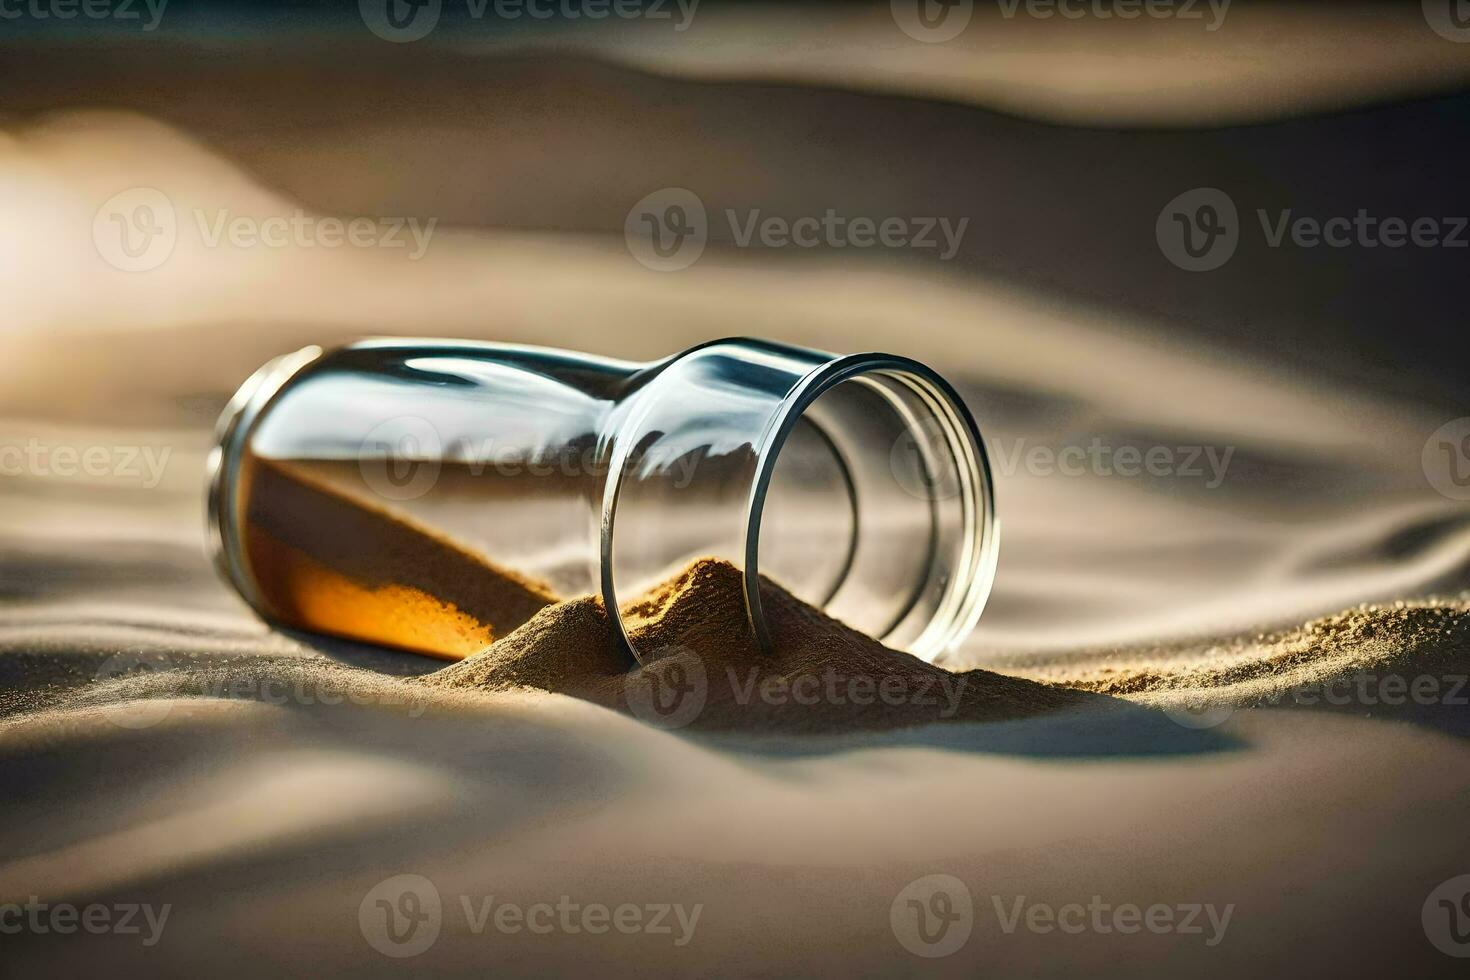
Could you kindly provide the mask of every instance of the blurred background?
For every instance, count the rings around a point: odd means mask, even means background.
[[[202,559],[200,475],[211,423],[231,391],[267,358],[303,345],[401,333],[534,343],[646,360],[722,335],[756,335],[839,352],[886,350],[923,359],[959,383],[992,444],[1005,537],[995,599],[963,656],[973,662],[1038,651],[1205,636],[1288,621],[1358,602],[1462,587],[1465,577],[1467,444],[1464,303],[1470,187],[1455,171],[1470,149],[1470,25],[1458,4],[1184,2],[1156,5],[1050,2],[739,3],[679,0],[364,0],[357,4],[8,0],[0,11],[0,291],[2,307],[0,587],[12,600],[90,605],[141,618],[244,615]]]

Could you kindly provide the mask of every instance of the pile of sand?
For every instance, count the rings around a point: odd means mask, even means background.
[[[775,650],[765,653],[755,647],[745,614],[743,573],[727,561],[700,559],[622,610],[629,637],[648,662],[642,668],[622,643],[599,598],[589,596],[560,602],[549,587],[464,548],[385,503],[347,492],[299,461],[252,459],[248,466],[245,535],[250,564],[272,615],[290,625],[442,657],[466,659],[427,678],[433,687],[497,691],[530,688],[571,695],[674,727],[809,731],[896,727],[938,722],[1021,718],[1100,699],[1095,695],[980,670],[955,674],[891,649],[827,616],[767,580],[762,596]]]
[[[755,647],[745,617],[742,572],[727,561],[700,559],[623,610],[631,640],[650,662],[641,668],[623,648],[599,598],[587,597],[550,606],[487,650],[423,679],[429,685],[495,691],[531,687],[574,696],[633,714],[653,723],[692,728],[815,732],[899,727],[946,721],[988,721],[1028,717],[1099,700],[1095,695],[982,670],[954,673],[889,648],[821,613],[768,580],[763,582],[763,601],[774,648],[766,654]],[[666,716],[651,707],[655,697],[665,697]]]
[[[599,599],[589,597],[550,606],[484,652],[423,679],[428,685],[496,691],[528,687],[567,694],[663,723],[648,707],[651,692],[702,677],[701,707],[688,719],[674,711],[675,722],[697,728],[810,732],[903,727],[937,722],[1015,719],[1119,699],[1155,706],[1324,707],[1381,715],[1470,695],[1463,681],[1470,658],[1470,602],[1462,600],[1366,605],[1286,631],[1218,644],[1162,650],[1126,650],[1074,655],[1051,663],[1013,662],[1001,673],[981,669],[955,673],[885,647],[802,602],[771,581],[763,581],[763,599],[776,648],[767,655],[754,648],[744,621],[741,572],[727,562],[703,558],[623,610],[631,638],[651,661],[642,668],[621,647]],[[852,694],[886,685],[889,694],[857,703]],[[681,673],[659,678],[666,666]]]
[[[1463,682],[1470,663],[1470,600],[1429,599],[1419,602],[1367,604],[1290,629],[1212,644],[1159,649],[1103,651],[1074,654],[1047,662],[1015,660],[1005,665],[1007,671],[1036,681],[1154,704],[1217,704],[1235,707],[1299,706],[1345,708],[1377,713],[1417,703],[1463,704],[1470,690]]]
[[[903,727],[937,722],[1017,719],[1119,698],[1159,706],[1320,704],[1383,712],[1384,683],[1429,677],[1441,699],[1451,695],[1470,653],[1470,602],[1462,600],[1361,607],[1284,632],[1174,648],[1084,651],[1054,658],[1016,658],[991,670],[949,671],[883,646],[763,579],[763,603],[775,649],[758,651],[747,626],[741,570],[722,560],[702,558],[622,609],[625,627],[646,662],[640,666],[621,642],[598,597],[559,600],[550,587],[492,562],[379,502],[348,494],[294,462],[252,460],[245,523],[250,559],[268,604],[279,620],[315,630],[461,661],[423,679],[430,688],[491,691],[537,689],[574,696],[668,727],[810,732]]]

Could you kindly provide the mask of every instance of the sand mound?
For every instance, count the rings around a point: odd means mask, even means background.
[[[666,727],[812,732],[903,727],[945,721],[986,721],[1027,717],[1097,700],[1097,696],[980,670],[955,674],[889,648],[825,615],[766,580],[762,594],[775,648],[768,655],[755,648],[745,622],[742,573],[728,562],[703,558],[623,610],[632,640],[651,660],[640,668],[622,648],[600,600],[590,597],[552,605],[480,654],[424,678],[429,685],[497,691],[526,685],[583,698]]]
[[[1096,650],[1049,658],[1017,658],[1003,665],[1005,672],[944,670],[893,650],[808,606],[772,581],[763,582],[763,599],[774,650],[756,650],[746,625],[742,572],[725,560],[701,559],[623,608],[625,625],[648,662],[640,666],[623,646],[598,597],[559,600],[550,587],[469,551],[404,515],[353,495],[294,462],[253,460],[246,524],[249,551],[267,601],[281,619],[316,631],[463,660],[424,679],[439,690],[543,690],[579,697],[667,727],[807,732],[906,727],[937,722],[1017,719],[1117,697],[1160,707],[1303,705],[1374,711],[1465,696],[1460,687],[1470,639],[1470,601],[1364,606],[1281,633],[1166,649]]]
[[[588,596],[548,606],[520,627],[481,653],[425,677],[424,681],[439,686],[496,690],[525,687],[582,695],[594,691],[609,679],[619,680],[638,665],[618,641],[600,598]]]
[[[1242,707],[1293,705],[1383,710],[1411,704],[1456,703],[1470,694],[1463,682],[1470,659],[1470,602],[1463,600],[1427,600],[1419,603],[1369,604],[1306,623],[1302,627],[1206,647],[1074,655],[1064,661],[1028,667],[1019,663],[1005,668],[1037,681],[1152,703],[1206,702]]]

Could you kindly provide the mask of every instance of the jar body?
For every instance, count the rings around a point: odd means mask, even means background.
[[[751,340],[718,341],[648,365],[537,348],[469,342],[388,339],[363,342],[325,354],[312,348],[268,364],[236,396],[222,419],[213,466],[210,515],[218,565],[259,613],[276,623],[453,659],[477,652],[556,599],[598,593],[621,631],[621,607],[695,558],[724,558],[744,571],[750,628],[760,642],[770,643],[760,606],[760,574],[854,627],[930,659],[961,640],[977,618],[993,576],[997,532],[984,446],[958,395],[922,365],[885,355],[833,355]]]

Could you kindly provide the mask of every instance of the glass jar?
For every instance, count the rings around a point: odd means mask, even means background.
[[[749,626],[758,643],[770,647],[759,585],[761,575],[856,629],[930,661],[959,643],[976,624],[994,578],[998,534],[989,464],[978,428],[954,388],[921,363],[884,353],[841,356],[751,339],[718,340],[653,363],[633,363],[543,348],[449,340],[374,339],[324,353],[315,346],[274,360],[246,382],[223,413],[211,462],[209,521],[216,562],[233,586],[267,621],[457,660],[478,651],[560,597],[599,594],[626,642],[620,608],[694,559],[723,558],[742,570]]]

